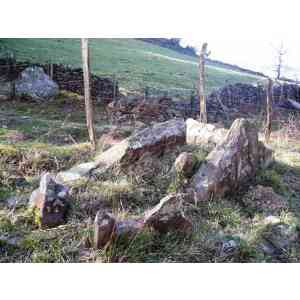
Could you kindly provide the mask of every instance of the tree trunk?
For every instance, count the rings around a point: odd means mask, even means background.
[[[272,97],[273,85],[273,81],[270,79],[268,80],[267,95],[266,111],[267,115],[266,125],[265,136],[265,141],[268,143],[270,140],[271,133],[272,127],[272,105],[273,101]]]
[[[207,43],[204,43],[201,50],[199,62],[199,85],[198,90],[199,90],[200,110],[200,122],[207,123],[207,114],[206,105],[205,86],[205,59],[207,51]]]
[[[83,70],[84,90],[85,103],[86,115],[86,119],[89,136],[89,137],[93,150],[96,150],[96,142],[94,125],[93,104],[91,99],[90,84],[90,65],[89,56],[88,39],[81,39],[82,57]]]

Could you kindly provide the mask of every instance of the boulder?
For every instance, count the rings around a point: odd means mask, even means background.
[[[48,173],[42,175],[39,188],[32,193],[29,201],[29,205],[31,209],[36,209],[37,211],[38,222],[41,227],[53,227],[58,226],[65,223],[67,211],[69,206],[68,203],[68,199],[69,189],[65,186],[59,183]]]
[[[214,147],[218,144],[225,138],[228,131],[227,129],[221,128],[216,125],[211,124],[207,124],[199,122],[193,119],[187,119],[186,122],[186,143],[192,145],[201,145],[209,147]]]
[[[185,208],[185,202],[186,194],[177,194],[173,193],[168,195],[161,200],[155,207],[149,210],[145,213],[144,220],[145,224],[152,227],[156,230],[161,233],[166,233],[172,231],[187,232],[192,229],[192,224],[184,214]]]
[[[195,160],[192,153],[183,152],[176,158],[175,163],[174,165],[177,173],[182,175],[186,177],[190,177],[192,175],[195,164]]]
[[[264,145],[258,141],[258,130],[251,122],[245,119],[237,119],[232,125],[226,137],[208,156],[206,160],[201,166],[197,173],[193,176],[189,191],[193,193],[195,202],[202,200],[207,200],[213,196],[222,197],[227,191],[233,191],[242,183],[255,175],[258,169],[262,167],[266,167],[271,160],[271,151],[266,149]]]
[[[272,187],[266,187],[260,185],[250,188],[247,194],[243,197],[242,201],[246,207],[254,212],[261,212],[270,215],[278,213],[283,210],[287,208],[287,204],[285,200],[279,195],[275,193]]]
[[[24,70],[21,74],[20,79],[16,80],[15,84],[16,88],[16,96],[25,96],[35,100],[47,100],[57,96],[59,92],[59,88],[57,84],[53,81],[48,76],[41,67],[33,66],[35,67],[29,67]]]
[[[169,121],[155,124],[144,129],[139,130],[129,137],[96,157],[95,161],[79,165],[67,171],[59,173],[58,178],[65,182],[70,181],[77,180],[92,173],[100,174],[117,164],[125,167],[138,160],[147,152],[155,154],[160,154],[169,149],[175,146],[180,145],[185,143],[185,123],[183,119],[174,119]]]

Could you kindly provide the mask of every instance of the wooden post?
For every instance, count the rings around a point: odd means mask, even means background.
[[[88,39],[83,38],[82,40],[81,38],[82,58],[83,69],[84,91],[85,103],[86,117],[87,127],[88,129],[89,137],[93,150],[96,150],[96,142],[94,124],[93,105],[91,97],[90,84],[90,65],[89,56]]]
[[[149,87],[146,86],[144,92],[144,100],[147,100],[148,99],[149,91]]]
[[[116,99],[116,98],[117,94],[116,96],[117,86],[116,76],[114,73],[113,78],[113,101],[117,100]]]
[[[268,143],[270,140],[271,133],[272,127],[272,105],[273,101],[272,96],[273,87],[273,83],[272,79],[269,78],[268,81],[267,92],[266,111],[267,114],[266,119],[266,124],[265,137],[265,141]]]
[[[10,98],[13,99],[15,97],[16,93],[15,81],[16,71],[16,62],[15,55],[12,53],[9,59],[9,73],[10,91]]]
[[[49,76],[52,81],[53,79],[54,74],[53,63],[50,63],[49,68]]]
[[[205,86],[205,60],[207,53],[207,43],[204,43],[201,50],[199,62],[199,86],[200,114],[200,122],[207,123],[207,114],[206,105]]]
[[[190,115],[193,119],[194,115],[194,99],[195,93],[194,95],[194,90],[191,91],[190,100],[190,109],[191,113]]]

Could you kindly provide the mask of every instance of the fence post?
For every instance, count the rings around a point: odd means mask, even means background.
[[[10,91],[10,98],[13,99],[15,97],[16,93],[15,81],[16,65],[16,61],[14,53],[11,53],[9,60],[9,73]]]
[[[273,82],[269,77],[268,81],[267,90],[266,88],[267,94],[266,109],[267,115],[266,122],[265,137],[265,141],[268,143],[270,140],[271,133],[272,127],[272,105],[273,101],[272,97],[273,83]]]
[[[115,103],[116,97],[116,84],[117,84],[116,80],[116,76],[117,75],[113,74],[113,100]]]
[[[194,95],[194,90],[191,91],[190,102],[191,116],[193,119],[194,115],[194,97],[195,93]]]
[[[144,100],[147,100],[148,98],[149,92],[149,88],[150,87],[146,86],[144,92]]]
[[[53,74],[54,76],[53,72],[54,74],[53,70],[54,72],[53,67],[53,63],[50,63],[49,66],[49,76],[52,81],[53,79]]]
[[[91,98],[90,72],[90,55],[88,43],[88,39],[84,38],[81,39],[82,57],[83,70],[84,90],[85,103],[86,115],[86,119],[89,136],[90,140],[93,150],[96,150],[96,138],[95,134],[94,121],[93,102]]]

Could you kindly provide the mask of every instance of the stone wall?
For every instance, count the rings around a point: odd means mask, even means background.
[[[53,64],[53,80],[58,84],[60,89],[70,91],[79,94],[83,95],[83,72],[81,68],[73,68],[60,64]],[[114,99],[119,97],[119,90],[117,82],[115,82],[110,78],[106,78],[98,76],[91,74],[91,91],[92,97],[96,98],[100,98],[101,101],[109,103]],[[28,67],[34,65],[42,67],[47,74],[51,73],[49,65],[45,64],[34,64],[27,62],[18,62],[13,68],[8,60],[0,59],[0,77],[4,78],[8,81],[14,80],[18,78],[21,72]]]

